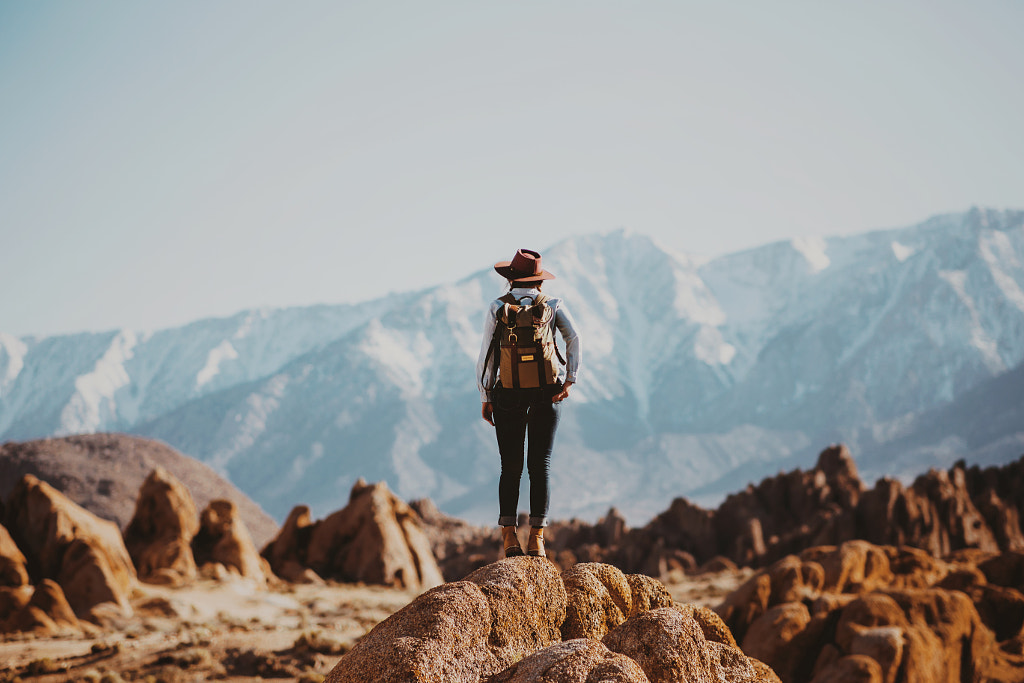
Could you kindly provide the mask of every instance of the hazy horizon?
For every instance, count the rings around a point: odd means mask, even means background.
[[[0,331],[21,336],[122,328],[151,331],[252,308],[357,302],[453,280],[507,258],[521,245],[543,249],[571,236],[630,228],[676,251],[709,257],[784,239],[841,235],[914,225],[931,216],[980,208],[1024,208],[1024,88],[1023,4],[1002,0],[962,3],[913,0],[836,7],[794,0],[778,3],[654,2],[630,9],[613,2],[541,4],[319,2],[290,5],[258,1],[161,5],[8,3],[0,6],[0,207]]]

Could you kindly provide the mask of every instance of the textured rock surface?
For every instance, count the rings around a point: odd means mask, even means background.
[[[477,584],[488,600],[491,624],[488,640],[488,647],[494,659],[494,670],[484,670],[483,675],[495,673],[535,651],[561,640],[560,626],[565,619],[567,596],[557,568],[546,559],[527,556],[503,559],[479,569],[468,576],[465,581]]]
[[[14,541],[5,527],[0,524],[0,586],[16,588],[28,584],[29,580],[26,564],[26,558]]]
[[[376,626],[344,656],[326,678],[326,683],[389,683],[409,681],[439,683],[477,683],[483,670],[495,665],[487,643],[491,627],[491,620],[488,600],[479,586],[470,582],[457,582],[442,585],[424,593],[404,608]]]
[[[588,638],[599,640],[610,630],[625,621],[632,612],[632,590],[626,576],[618,569],[610,565],[598,563],[579,563],[565,571],[562,576],[567,596],[566,617],[561,629],[563,639]]]
[[[538,651],[515,664],[488,681],[488,683],[649,683],[649,679],[637,663],[624,655],[612,652],[600,642],[581,638],[558,643]]]
[[[196,562],[200,565],[208,564],[221,564],[231,572],[251,580],[264,587],[268,579],[269,567],[265,567],[263,559],[259,555],[234,503],[226,500],[214,500],[202,511],[199,530],[191,543]]]
[[[859,540],[836,546],[810,548],[799,557],[789,556],[762,570],[717,607],[750,656],[764,661],[787,683],[834,680],[879,682],[988,680],[1024,681],[1024,656],[1020,647],[1024,610],[1024,597],[1019,590],[1021,577],[1013,571],[996,572],[1008,583],[1018,582],[1017,587],[989,585],[980,567],[1014,566],[1014,554],[995,555],[979,549],[964,551],[939,560],[918,549],[873,546]]]
[[[384,483],[369,485],[360,479],[352,489],[348,505],[324,519],[309,524],[308,513],[301,508],[294,509],[282,532],[263,552],[272,563],[293,574],[301,567],[309,567],[320,576],[345,581],[358,581],[418,590],[440,585],[443,579],[418,515],[412,508],[393,494]]]
[[[200,527],[195,505],[189,492],[181,483],[162,467],[157,467],[147,478],[140,489],[134,514],[124,533],[125,544],[134,563],[140,579],[148,582],[180,585],[194,578],[196,574],[196,566],[190,543]]]
[[[537,681],[545,683],[647,683],[693,681],[724,683],[773,682],[779,680],[766,664],[751,659],[733,645],[723,623],[712,611],[683,604],[649,610],[633,609],[631,581],[612,566],[591,564],[559,574],[552,563],[540,557],[506,558],[472,572],[466,581],[445,584],[430,590],[371,630],[335,667],[327,681],[418,681],[490,683],[521,683]],[[620,623],[605,634],[603,643],[596,638],[561,638],[575,597],[577,607],[588,605],[602,616],[588,621],[578,615],[577,624],[596,630],[615,613]],[[632,577],[633,588],[649,602],[661,602],[667,592],[655,582]],[[715,634],[719,641],[706,638],[705,631]],[[706,626],[697,622],[696,614],[703,616]],[[627,621],[619,617],[632,613]]]
[[[635,615],[608,633],[602,641],[610,650],[623,654],[637,662],[652,683],[674,683],[681,681],[755,681],[757,676],[755,668],[740,650],[707,640],[696,621],[673,608],[660,608]]]
[[[6,521],[13,538],[26,557],[29,575],[38,581],[47,578],[56,580],[63,589],[69,603],[79,617],[87,617],[96,605],[107,602],[115,603],[125,612],[130,611],[128,597],[136,579],[135,571],[118,529],[113,523],[100,519],[72,502],[51,486],[27,474],[14,490],[6,506]]]

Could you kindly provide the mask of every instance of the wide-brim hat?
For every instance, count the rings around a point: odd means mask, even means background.
[[[499,262],[495,264],[494,269],[501,276],[512,281],[538,281],[550,279],[555,279],[556,276],[548,271],[543,270],[541,256],[538,252],[526,249],[519,249],[512,260],[507,262]]]

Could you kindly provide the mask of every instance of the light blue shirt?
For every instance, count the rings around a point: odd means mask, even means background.
[[[558,381],[576,383],[580,361],[580,342],[573,319],[560,298],[550,298],[544,303],[555,311],[547,324],[557,329],[565,342],[565,367],[558,365]],[[497,380],[500,353],[493,353],[490,359],[487,358],[492,341],[497,319],[497,312],[505,303],[496,298],[490,305],[485,315],[483,330],[483,341],[476,369],[477,380],[482,402],[492,402],[492,390]],[[541,292],[536,288],[513,288],[511,292],[521,305],[530,305]]]

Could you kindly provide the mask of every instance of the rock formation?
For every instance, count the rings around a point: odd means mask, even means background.
[[[860,480],[853,458],[843,445],[826,448],[811,471],[796,470],[771,477],[728,497],[716,510],[706,510],[680,497],[642,528],[629,528],[614,509],[594,525],[579,521],[553,522],[545,533],[550,558],[564,569],[578,562],[610,563],[625,571],[665,577],[674,568],[688,573],[729,563],[760,567],[810,547],[859,539],[882,545],[913,546],[938,558],[967,547],[988,551],[1024,550],[1020,518],[1024,513],[1024,458],[1004,466],[981,469],[958,462],[949,470],[930,470],[908,487],[895,480],[882,478],[869,488]],[[414,503],[427,511],[423,516],[447,580],[462,578],[470,568],[468,557],[478,563],[496,558],[495,530],[467,525],[443,516],[430,504]]]
[[[158,467],[149,474],[139,491],[135,512],[124,533],[124,541],[141,580],[153,583],[181,585],[196,576],[196,566],[190,543],[198,530],[199,524],[195,505],[189,492],[181,483],[162,467]]]
[[[879,682],[989,680],[1024,681],[1024,573],[1000,571],[1003,566],[1024,566],[1019,553],[961,552],[940,560],[921,550],[851,541],[841,545],[811,548],[796,556],[786,556],[756,574],[716,608],[749,655],[768,663],[785,683],[840,680],[858,680]]]
[[[118,528],[113,523],[100,519],[69,500],[54,488],[30,475],[25,475],[5,505],[6,524],[14,540],[26,557],[29,576],[36,580],[53,579],[59,584],[78,617],[90,618],[92,609],[101,603],[113,602],[125,612],[130,612],[128,597],[137,576]]]
[[[369,485],[360,479],[353,487],[346,507],[314,523],[310,523],[308,509],[302,506],[293,510],[280,534],[262,551],[274,570],[295,577],[299,567],[309,567],[319,576],[345,581],[359,581],[418,590],[438,585],[444,581],[431,550],[430,543],[423,531],[420,518],[410,506],[390,492],[384,483]]]
[[[239,516],[237,506],[230,500],[213,500],[202,512],[198,532],[192,541],[192,549],[196,563],[200,565],[221,565],[230,573],[252,580],[259,586],[264,587],[271,575],[270,570],[258,553],[245,525]]]
[[[3,625],[4,631],[31,631],[41,635],[55,635],[59,633],[80,630],[80,623],[57,582],[45,578],[36,587],[27,603],[14,613]]]
[[[778,680],[767,666],[744,655],[727,636],[715,641],[705,634],[727,631],[719,618],[703,613],[707,626],[698,622],[697,610],[686,604],[635,610],[633,604],[657,604],[668,593],[651,580],[629,580],[612,566],[588,566],[560,575],[552,563],[543,558],[521,557],[504,559],[478,570],[462,581],[445,584],[422,594],[411,603],[372,629],[350,652],[344,655],[326,679],[327,683],[391,681],[412,681],[456,683],[523,683],[537,681],[548,683],[597,683],[604,680],[625,683],[679,683],[690,680],[753,683]],[[573,593],[578,605],[604,605],[616,624],[600,638],[589,637],[562,639]]]
[[[5,500],[24,475],[29,474],[47,482],[77,504],[101,518],[113,521],[123,530],[133,517],[137,493],[154,468],[161,467],[184,485],[200,510],[215,499],[233,500],[238,506],[240,514],[258,546],[265,544],[278,530],[277,523],[249,498],[207,465],[158,441],[123,434],[99,433],[37,440],[19,443],[11,442],[0,445],[0,496]]]
[[[12,587],[16,588],[28,584],[29,579],[26,567],[26,558],[17,546],[4,526],[0,524],[0,586]]]

